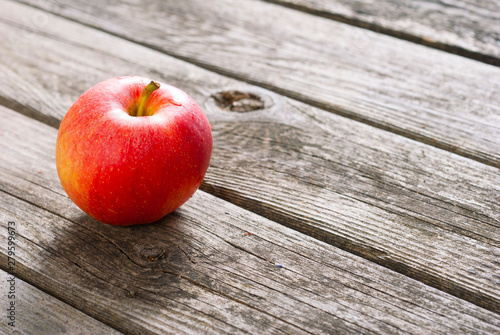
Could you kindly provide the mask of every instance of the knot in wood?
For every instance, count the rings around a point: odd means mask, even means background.
[[[149,262],[154,262],[164,257],[166,253],[167,252],[163,249],[156,247],[152,247],[154,248],[146,248],[141,251],[140,254],[143,259]]]
[[[235,90],[230,90],[228,91],[223,91],[212,95],[219,108],[236,112],[248,112],[263,109],[265,105],[264,101],[257,95],[253,93],[243,92]]]

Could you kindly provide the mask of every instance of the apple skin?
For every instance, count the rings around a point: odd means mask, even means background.
[[[129,109],[137,102],[150,79],[136,76],[109,79],[94,86],[84,93],[70,108],[61,123],[57,137],[56,152],[56,165],[61,184],[72,201],[87,214],[101,222],[113,225],[131,225],[151,223],[160,219],[178,208],[190,198],[201,184],[209,165],[212,149],[211,127],[207,118],[196,102],[184,92],[174,87],[160,83],[160,88],[151,93],[144,109],[154,114],[149,116],[130,116]]]

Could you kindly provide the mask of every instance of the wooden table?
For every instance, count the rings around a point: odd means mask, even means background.
[[[229,0],[142,1],[90,0],[0,0],[0,204],[1,332],[27,334],[282,334],[410,333],[415,334],[500,334],[500,55],[500,3],[496,0],[411,1]],[[83,213],[68,199],[58,180],[54,159],[56,130],[67,109],[86,89],[107,78],[131,74],[144,76],[177,86],[190,94],[203,108],[213,127],[214,149],[210,167],[201,189],[182,207],[155,224],[125,228],[103,225]]]

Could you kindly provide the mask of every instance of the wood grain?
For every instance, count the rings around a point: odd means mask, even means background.
[[[83,0],[67,1],[23,0],[25,2],[158,50],[214,71],[266,88],[312,105],[479,161],[500,168],[500,83],[496,78],[500,77],[500,68],[377,33],[257,0],[241,0],[236,7],[231,0],[204,1],[200,0],[149,2],[146,6],[138,2],[108,0],[90,3]]]
[[[203,189],[224,199],[317,238],[492,310],[498,310],[499,242],[500,186],[498,169],[334,115],[264,90],[214,74],[140,46],[52,16],[49,24],[39,31],[36,38],[23,38],[23,17],[19,15],[17,26],[0,26],[7,37],[15,35],[19,43],[4,45],[9,53],[0,55],[3,64],[15,64],[5,78],[0,95],[36,111],[45,122],[49,117],[58,122],[78,95],[94,83],[112,76],[136,73],[171,83],[190,93],[204,108],[212,124],[215,142],[213,157]],[[254,93],[265,101],[266,108],[247,113],[238,113],[220,109],[212,97],[213,93],[231,89]],[[13,4],[9,16],[15,18],[16,8],[23,8],[22,13],[29,16],[39,12]],[[45,69],[43,74],[29,69],[38,67]],[[51,78],[50,84],[42,78]],[[50,206],[50,199],[43,206]],[[36,58],[24,56],[36,54]]]
[[[121,333],[105,325],[89,316],[18,278],[14,278],[14,290],[10,291],[10,283],[6,281],[11,279],[12,275],[0,269],[0,276],[1,280],[0,289],[2,293],[0,296],[0,303],[3,309],[2,322],[0,322],[0,332],[7,334],[24,334],[28,335],[45,334],[72,334],[87,335],[104,334],[117,335]],[[8,324],[12,320],[6,318],[5,310],[9,307],[11,302],[14,302],[15,312],[14,327]],[[12,299],[8,299],[8,292],[15,292]],[[6,224],[2,224],[2,228],[6,228]]]
[[[500,2],[493,0],[471,0],[437,1],[409,0],[397,1],[391,0],[373,1],[363,0],[359,1],[339,0],[328,1],[314,0],[265,0],[299,10],[379,32],[454,53],[494,65],[500,65]]]
[[[0,220],[3,230],[7,221],[16,221],[18,241],[16,272],[18,276],[91,316],[128,334],[236,334],[251,333],[368,334],[372,333],[489,334],[500,331],[500,324],[497,315],[355,256],[258,216],[200,191],[180,209],[157,223],[132,227],[113,227],[96,222],[78,210],[64,194],[58,183],[53,158],[57,130],[1,106],[0,143],[11,143],[1,146],[0,175]],[[6,235],[0,234],[0,266],[6,265]]]

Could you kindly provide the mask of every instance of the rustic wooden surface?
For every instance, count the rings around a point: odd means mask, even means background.
[[[3,121],[0,130],[0,141],[12,144],[3,148],[0,170],[0,218],[2,222],[15,220],[18,231],[16,274],[24,280],[35,283],[43,290],[122,332],[142,334],[153,333],[201,333],[205,334],[268,333],[370,333],[427,332],[432,334],[455,332],[486,334],[500,331],[500,322],[493,313],[432,288],[251,213],[200,191],[178,211],[155,224],[136,227],[118,227],[106,226],[90,218],[73,205],[59,185],[53,159],[57,130],[0,106]],[[5,256],[6,237],[2,234],[0,248]]]
[[[496,78],[500,77],[500,69],[496,67],[377,33],[257,0],[241,0],[236,7],[231,0],[152,1],[147,3],[104,0],[100,2],[51,0],[22,0],[129,40],[145,45],[219,73],[259,85],[314,106],[468,157],[500,168],[500,83]]]
[[[485,307],[496,310],[500,305],[496,283],[500,270],[495,261],[500,253],[499,245],[500,179],[497,169],[337,116],[250,86],[244,88],[265,97],[271,107],[247,114],[227,112],[220,109],[210,97],[217,89],[243,87],[243,83],[227,79],[109,35],[99,33],[99,43],[95,42],[96,31],[52,16],[41,37],[23,40],[10,48],[11,53],[3,59],[3,64],[19,63],[15,73],[5,78],[5,86],[10,82],[12,91],[29,90],[22,96],[31,98],[27,103],[13,95],[10,100],[29,107],[40,115],[39,119],[50,124],[58,123],[71,103],[90,83],[73,82],[72,78],[95,78],[95,83],[115,73],[122,74],[134,63],[140,62],[145,72],[147,64],[154,63],[157,69],[169,69],[168,76],[156,70],[147,70],[146,75],[170,82],[193,94],[197,101],[205,101],[204,108],[212,124],[215,141],[214,157],[202,189],[276,221]],[[30,78],[30,53],[36,50],[47,58],[37,57],[36,62],[48,69],[43,75],[55,81],[38,80],[38,88],[24,85]],[[17,17],[16,25],[2,27],[6,32],[19,37],[24,18]],[[62,106],[52,106],[54,102],[67,102]],[[457,250],[463,250],[463,255],[457,260]],[[104,66],[95,69],[96,60]],[[59,50],[57,56],[48,50]],[[32,15],[26,10],[20,14]],[[66,59],[62,65],[57,59]]]
[[[323,1],[319,0],[265,0],[275,3],[361,27],[433,47],[495,65],[500,65],[500,2],[493,0],[464,0],[442,1],[412,0],[381,0],[377,1],[363,0],[358,1],[342,0]]]
[[[82,2],[30,2],[60,15],[10,1],[0,0],[0,131],[0,214],[2,226],[14,218],[20,227],[19,278],[52,296],[54,304],[67,304],[93,318],[124,333],[478,333],[500,333],[500,261],[500,198],[498,86],[495,67],[264,2],[241,0],[241,8],[208,7],[199,1],[170,4],[163,13],[171,19],[155,27],[160,4],[155,2],[136,11],[131,3],[106,3],[84,6]],[[106,78],[133,73],[168,82],[188,92],[202,105],[212,125],[215,144],[210,168],[201,190],[185,206],[158,223],[142,227],[120,228],[105,226],[87,217],[68,200],[57,179],[53,157],[56,129],[69,106],[85,89]],[[344,86],[329,77],[320,93],[310,85],[323,74],[316,65],[333,61],[327,43],[338,43],[352,53],[369,47],[373,50],[342,63]],[[366,78],[380,75],[385,86],[371,96]],[[374,75],[359,60],[375,55],[375,67],[383,72]],[[6,234],[0,236],[1,269],[6,270]],[[368,120],[371,112],[382,113],[390,125]],[[247,99],[222,107],[236,90]],[[391,66],[383,60],[384,51],[397,55]],[[325,42],[323,50],[305,47],[319,41]],[[422,116],[412,103],[418,101],[428,113]],[[47,325],[69,316],[53,314]],[[300,29],[282,29],[281,25],[300,23]],[[352,46],[344,41],[353,39],[366,44]],[[333,84],[341,86],[336,96],[331,90]],[[122,13],[135,13],[129,23]],[[306,33],[314,30],[318,34],[307,40]],[[441,75],[451,82],[437,82]],[[335,27],[336,37],[326,34]],[[394,80],[407,80],[401,87]],[[152,38],[146,42],[146,28]]]

